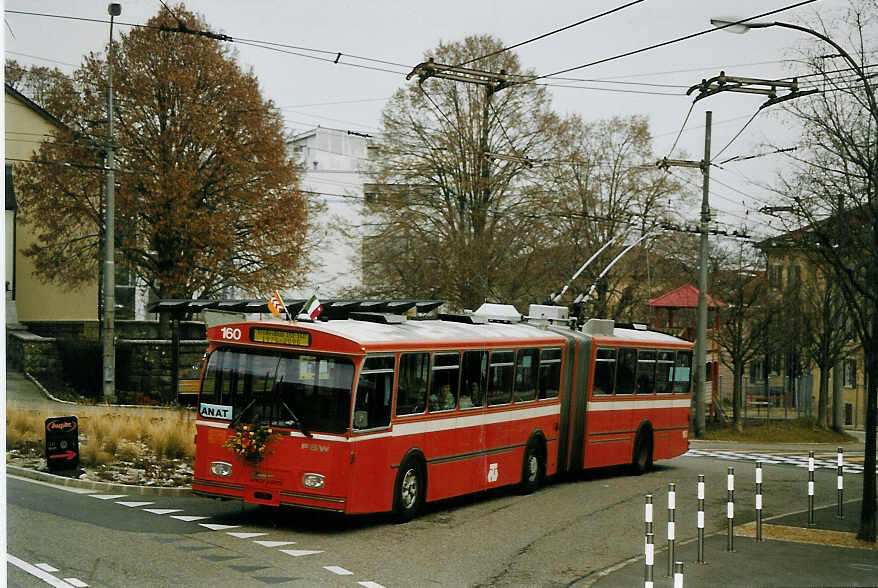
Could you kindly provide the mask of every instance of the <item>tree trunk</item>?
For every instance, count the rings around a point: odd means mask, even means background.
[[[864,354],[866,366],[866,404],[865,427],[866,435],[863,468],[863,490],[860,526],[856,537],[862,541],[876,542],[876,477],[874,473],[876,465],[876,424],[878,424],[878,336],[878,307],[873,312],[871,323],[871,331],[866,338],[867,343],[864,347]]]
[[[827,427],[827,412],[829,380],[829,370],[823,366],[819,366],[820,371],[819,380],[818,406],[816,424],[819,428],[826,429]]]
[[[743,387],[742,383],[743,377],[743,365],[736,361],[734,368],[733,381],[733,421],[736,429],[739,433],[743,431],[743,423],[741,411],[742,405],[742,397]]]
[[[843,407],[844,403],[842,389],[842,371],[843,369],[841,361],[837,361],[833,367],[832,388],[832,427],[837,433],[842,433],[844,428]]]

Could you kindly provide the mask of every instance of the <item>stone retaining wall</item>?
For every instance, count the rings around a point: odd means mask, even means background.
[[[101,353],[98,321],[36,321],[27,323],[28,330],[7,330],[7,361],[10,367],[38,376],[50,374],[87,392],[100,390]],[[116,325],[116,385],[118,401],[129,403],[172,403],[178,399],[173,376],[173,352],[171,340],[160,337],[161,325],[156,321],[118,321]],[[202,358],[207,348],[205,323],[184,320],[180,325],[180,338],[178,379],[186,380],[199,379]]]

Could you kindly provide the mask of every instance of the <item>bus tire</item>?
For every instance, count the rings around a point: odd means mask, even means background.
[[[545,460],[541,445],[536,438],[529,440],[525,450],[522,467],[522,477],[520,485],[521,492],[525,494],[531,494],[540,487],[545,477]]]
[[[632,472],[636,475],[640,475],[650,470],[653,464],[653,435],[651,427],[647,426],[641,426],[636,435],[632,459]]]
[[[408,457],[401,464],[397,474],[394,489],[393,512],[394,516],[399,523],[411,521],[422,507],[426,493],[425,479],[422,462],[413,457]]]

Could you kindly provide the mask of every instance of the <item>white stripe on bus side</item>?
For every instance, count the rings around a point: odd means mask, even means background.
[[[617,400],[600,402],[590,402],[587,406],[587,412],[611,411],[622,410],[648,409],[669,408],[683,408],[691,406],[691,401],[689,398],[677,399],[668,397],[668,398],[649,400],[629,400],[621,401]]]

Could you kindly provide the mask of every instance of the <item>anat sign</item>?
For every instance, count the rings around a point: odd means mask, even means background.
[[[199,407],[199,416],[203,417],[227,420],[232,420],[232,407],[225,405],[217,405],[202,403]]]

